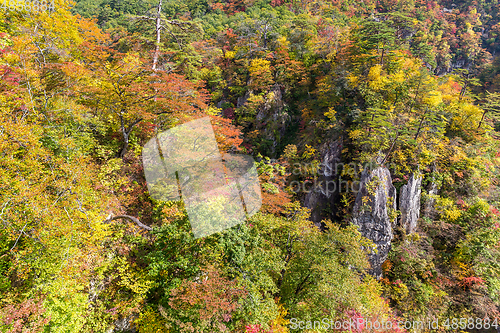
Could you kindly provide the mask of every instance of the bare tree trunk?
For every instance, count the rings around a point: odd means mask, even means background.
[[[157,7],[156,26],[155,24],[156,32],[156,42],[152,68],[155,72],[156,71],[160,49],[161,33],[161,14],[162,0],[159,0],[159,2]]]
[[[460,92],[459,97],[459,101],[461,101],[463,96],[465,95],[467,86],[468,86],[469,75],[468,73],[465,77],[464,75],[464,84]]]
[[[401,132],[398,131],[396,136],[393,142],[392,143],[390,148],[388,152],[380,164],[380,165],[384,165],[384,164],[390,155]]]
[[[478,128],[476,129],[480,129],[481,126],[483,121],[484,121],[484,119],[488,111],[487,109],[486,111],[484,111],[481,119],[478,125]]]
[[[129,136],[126,130],[123,117],[121,113],[119,117],[120,119],[120,129],[122,133],[123,139],[123,145],[121,150],[118,156],[121,158],[123,158],[123,157],[127,151],[128,147],[129,140]]]
[[[429,109],[427,108],[426,107],[426,111],[425,111],[423,116],[422,117],[421,121],[420,121],[418,129],[414,138],[415,141],[418,137],[422,128],[423,123],[425,119],[425,117]]]
[[[123,158],[126,153],[128,149],[129,141],[129,137],[128,133],[124,132],[123,133],[124,141],[122,149],[120,152],[119,157],[122,158]]]
[[[144,224],[138,219],[132,216],[126,215],[118,215],[120,216],[111,217],[111,216],[102,223],[109,223],[115,220],[121,219],[125,219],[129,220],[133,222],[140,227],[151,232],[152,228]]]
[[[134,127],[136,125],[144,119],[140,118],[139,118],[135,120],[135,121],[131,123],[128,129],[125,128],[124,121],[122,116],[120,116],[121,125],[121,129],[123,137],[124,140],[122,149],[119,154],[119,158],[123,158],[126,153],[128,149],[129,142],[129,138],[130,134]]]

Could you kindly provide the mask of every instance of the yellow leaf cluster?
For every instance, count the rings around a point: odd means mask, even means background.
[[[459,84],[452,79],[454,78],[449,77],[447,81],[439,86],[439,90],[442,94],[441,96],[443,101],[446,103],[450,103],[455,100],[457,95],[458,95],[460,88]]]
[[[469,103],[461,103],[450,109],[454,115],[452,120],[451,129],[458,130],[466,128],[477,128],[477,125],[483,113],[483,110],[477,106]]]
[[[349,74],[346,78],[350,84],[350,85],[354,87],[355,86],[359,83],[359,79],[356,75],[352,74]]]
[[[129,52],[123,59],[124,64],[126,64],[126,68],[131,70],[132,69],[135,67],[140,66],[142,62],[141,61],[137,53],[133,52]]]
[[[374,65],[370,70],[368,76],[369,81],[370,79],[369,86],[372,90],[378,90],[382,89],[385,84],[384,79],[381,75],[382,73],[382,66],[380,65]]]
[[[332,107],[330,107],[327,112],[326,111],[324,115],[333,122],[336,121],[336,116],[335,118],[336,113],[335,109]]]
[[[355,140],[363,136],[364,131],[363,131],[359,129],[355,129],[355,130],[349,132],[349,137],[353,140]]]
[[[303,159],[307,159],[312,157],[316,154],[317,150],[313,147],[309,145],[306,145],[306,148],[302,156]]]
[[[139,317],[135,321],[135,323],[139,333],[168,333],[170,330],[166,329],[165,320],[160,314],[149,308],[147,308],[139,313]]]
[[[251,74],[254,74],[264,72],[269,72],[270,70],[270,61],[264,59],[258,58],[252,60],[248,69]]]
[[[288,311],[286,309],[283,305],[278,302],[277,306],[278,308],[278,316],[273,320],[271,324],[272,332],[281,333],[288,333],[289,331],[288,327],[287,326],[290,322],[286,317]]]
[[[227,51],[225,54],[225,58],[228,59],[234,59],[236,54],[236,52],[234,51]]]
[[[437,197],[435,208],[439,212],[441,217],[451,222],[455,222],[456,221],[461,217],[462,213],[455,205],[452,199],[448,198]]]
[[[424,98],[424,103],[432,107],[436,107],[437,106],[443,102],[442,93],[439,91],[434,90],[434,91],[429,92],[429,94],[425,97]]]
[[[222,113],[222,109],[220,108],[215,107],[212,105],[210,105],[205,111],[206,114],[209,115],[214,116],[221,115]]]
[[[283,48],[287,49],[290,43],[285,36],[283,36],[277,39],[277,41],[278,45]]]
[[[400,84],[405,82],[406,80],[406,76],[404,72],[403,71],[399,71],[397,72],[391,76],[392,81],[393,81]]]

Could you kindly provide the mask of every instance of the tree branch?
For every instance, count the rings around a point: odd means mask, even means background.
[[[140,227],[146,230],[151,231],[152,231],[152,228],[146,225],[141,222],[136,218],[132,216],[126,215],[117,215],[119,216],[111,217],[104,221],[104,223],[109,223],[115,220],[122,219],[127,219],[133,222]]]
[[[390,155],[398,138],[401,133],[401,132],[398,131],[396,136],[388,152],[385,156],[384,158],[380,164],[381,165],[383,165],[386,161]]]
[[[143,118],[139,118],[137,119],[130,124],[128,129],[126,130],[127,134],[131,134],[130,133],[132,130],[134,126],[135,126],[143,120]]]

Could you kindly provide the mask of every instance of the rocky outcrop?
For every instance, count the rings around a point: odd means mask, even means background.
[[[377,278],[382,277],[382,271],[381,266],[385,261],[390,250],[393,237],[391,217],[396,209],[396,190],[392,183],[391,175],[388,169],[384,167],[379,167],[370,172],[365,170],[361,176],[360,184],[353,211],[352,219],[354,224],[359,225],[359,230],[363,236],[373,241],[377,249],[377,253],[373,252],[368,256],[372,267],[370,273]]]
[[[250,90],[246,91],[244,95],[237,98],[235,108],[228,108],[224,110],[225,117],[233,118],[236,113],[248,115],[244,121],[249,123],[246,125],[258,132],[260,136],[262,144],[267,150],[265,155],[272,156],[276,156],[280,146],[286,138],[286,133],[290,125],[291,115],[287,112],[288,108],[283,95],[283,86],[279,84],[275,84],[266,92],[261,92]],[[228,100],[223,99],[216,105],[221,109]]]
[[[265,96],[264,101],[259,108],[258,112],[255,117],[256,121],[256,126],[260,131],[263,137],[272,143],[270,147],[270,153],[274,156],[277,152],[277,148],[285,136],[288,125],[291,119],[290,115],[286,111],[281,87],[276,83]]]
[[[121,318],[117,320],[112,324],[114,325],[107,330],[106,329],[106,333],[136,333],[137,331],[135,327],[134,322],[136,319],[136,317],[130,316],[129,317]]]
[[[288,119],[288,114],[284,114],[284,104],[282,91],[280,86],[276,84],[272,87],[270,91],[265,97],[265,101],[259,110],[256,116],[256,120],[261,121],[268,119],[278,123],[282,128]]]
[[[422,182],[422,176],[415,177],[413,173],[407,184],[402,186],[400,191],[399,202],[399,209],[401,213],[401,216],[399,220],[399,224],[406,232],[408,234],[415,232],[417,225],[417,221],[419,217],[420,213],[421,186]]]
[[[342,149],[342,140],[339,140],[327,142],[319,149],[321,154],[321,165],[317,175],[317,180],[315,184],[312,188],[308,188],[304,200],[304,206],[311,210],[310,218],[317,226],[321,228],[321,221],[325,219],[333,219],[334,210],[335,204],[339,196],[339,189],[337,185],[338,173],[342,170],[338,168]]]
[[[435,218],[436,214],[434,207],[435,203],[435,199],[431,196],[439,194],[438,193],[438,187],[436,183],[432,182],[431,182],[428,187],[429,187],[427,192],[428,194],[427,198],[424,204],[423,205],[423,216],[427,217],[432,219]]]
[[[245,105],[247,102],[249,98],[252,94],[253,92],[250,90],[245,93],[245,95],[237,98],[237,103],[236,107],[239,108]]]

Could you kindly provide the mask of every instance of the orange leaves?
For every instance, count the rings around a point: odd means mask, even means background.
[[[97,24],[97,20],[95,19],[89,20],[91,19],[85,19],[78,16],[78,30],[82,36],[85,36],[85,41],[87,41],[98,44],[103,44],[109,41],[109,35],[100,30]]]
[[[190,309],[195,311],[190,317],[195,321],[208,322],[216,323],[217,322],[222,323],[230,321],[234,312],[240,307],[239,300],[247,297],[248,292],[242,288],[238,286],[237,281],[226,278],[216,269],[212,267],[207,267],[198,281],[185,281],[178,287],[172,290],[169,303],[172,308],[177,310],[181,309],[191,313]]]
[[[282,162],[282,164],[274,163],[267,165],[268,172],[262,172],[259,177],[263,185],[262,198],[262,211],[268,213],[278,215],[283,214],[287,205],[291,203],[292,195],[286,191],[287,181],[289,174],[280,171],[283,166],[288,166],[287,162]]]
[[[279,46],[276,51],[274,68],[276,69],[276,81],[284,86],[288,89],[294,86],[296,82],[302,85],[307,84],[309,79],[306,74],[305,66],[299,61],[291,59],[289,52],[289,42],[285,37],[281,37],[283,38],[278,39]]]
[[[88,48],[86,43],[81,51],[86,62],[80,64],[81,70],[86,75],[73,75],[73,79],[77,80],[80,87],[80,99],[83,104],[95,110],[106,122],[110,122],[115,128],[119,127],[123,137],[123,147],[119,156],[124,157],[127,150],[130,135],[135,126],[146,120],[153,124],[158,123],[162,118],[169,126],[174,118],[190,118],[206,107],[207,94],[198,84],[187,80],[184,76],[162,71],[153,71],[150,67],[149,60],[142,58],[139,53],[132,51],[124,53],[102,46],[96,45]],[[168,120],[164,115],[169,115]]]
[[[212,9],[215,10],[221,10],[221,11],[225,8],[224,4],[220,3],[214,3],[212,4],[211,5]]]
[[[240,145],[243,143],[242,134],[239,128],[233,125],[231,120],[229,119],[217,116],[211,116],[212,123],[215,133],[217,142],[220,150],[226,151],[232,149],[236,150],[240,150]]]
[[[161,104],[162,110],[166,110],[173,113],[178,113],[180,112],[189,114],[203,109],[207,107],[206,103],[207,95],[205,91],[196,83],[187,80],[184,76],[176,74],[171,74],[162,72],[158,74],[160,80],[156,81],[156,77],[151,82],[151,86],[156,90],[158,100],[161,100]]]
[[[461,280],[458,284],[465,289],[475,289],[484,286],[485,282],[482,278],[477,277],[473,276],[469,276],[471,277],[466,277]]]
[[[139,54],[131,52],[123,54],[109,49],[96,47],[85,54],[90,63],[87,69],[88,78],[84,82],[82,89],[87,95],[87,104],[97,103],[99,108],[104,111],[119,114],[125,117],[130,116],[138,116],[145,119],[152,118],[161,113],[191,113],[206,107],[206,93],[200,89],[199,85],[187,80],[181,75],[163,72],[153,72],[149,67],[148,59],[141,58]]]

